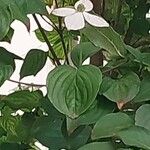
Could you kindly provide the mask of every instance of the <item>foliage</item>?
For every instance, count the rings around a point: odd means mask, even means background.
[[[3,150],[37,150],[34,144],[36,140],[51,150],[57,150],[64,148],[67,150],[97,150],[101,149],[106,150],[150,150],[150,119],[149,115],[150,111],[150,41],[149,33],[150,29],[150,20],[145,18],[150,6],[149,0],[105,0],[105,8],[102,13],[104,18],[109,22],[110,26],[101,28],[92,26],[87,23],[83,29],[76,31],[70,31],[66,29],[63,18],[48,14],[46,10],[46,5],[52,6],[54,0],[0,0],[0,40],[10,42],[13,32],[10,26],[15,19],[22,21],[30,31],[30,23],[27,14],[32,14],[39,28],[35,33],[38,39],[45,42],[48,46],[49,50],[45,52],[39,49],[31,49],[23,59],[2,47],[0,47],[0,86],[2,86],[6,80],[9,80],[15,69],[15,59],[23,60],[23,64],[20,72],[20,79],[30,75],[36,75],[45,65],[47,59],[51,60],[55,67],[47,76],[47,84],[42,86],[47,86],[47,93],[45,97],[39,89],[36,89],[41,85],[27,84],[32,90],[22,88],[22,83],[20,82],[18,90],[8,95],[0,95],[0,149]],[[53,28],[53,31],[45,31],[36,17],[35,13],[47,16]],[[103,60],[108,64],[96,66],[93,64],[84,65],[84,61],[94,55],[99,55],[100,52]],[[55,0],[55,7],[61,7],[74,5],[77,0]],[[18,110],[24,111],[22,115],[17,114]]]

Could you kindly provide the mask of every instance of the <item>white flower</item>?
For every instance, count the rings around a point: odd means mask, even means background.
[[[97,27],[109,27],[109,25],[103,18],[89,13],[93,8],[93,3],[89,0],[80,0],[75,3],[74,8],[58,8],[53,10],[52,13],[53,14],[57,16],[64,17],[65,17],[64,20],[66,26],[68,30],[78,30],[84,28],[85,24],[85,20],[90,24]]]

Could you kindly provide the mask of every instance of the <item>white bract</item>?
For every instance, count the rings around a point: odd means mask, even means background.
[[[93,3],[89,0],[80,0],[75,3],[74,8],[65,7],[63,8],[58,8],[53,10],[52,13],[53,14],[57,16],[64,17],[64,21],[67,29],[70,30],[79,30],[83,28],[84,28],[85,24],[85,19],[90,25],[98,27],[109,27],[109,25],[102,17],[88,13],[93,10]]]

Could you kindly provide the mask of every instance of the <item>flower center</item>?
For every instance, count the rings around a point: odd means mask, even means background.
[[[85,10],[85,6],[83,4],[79,4],[77,8],[77,11],[80,12],[84,12]]]

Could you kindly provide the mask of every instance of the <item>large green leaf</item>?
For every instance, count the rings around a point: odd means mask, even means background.
[[[109,53],[110,57],[120,57],[118,56],[124,57],[126,53],[126,50],[122,40],[120,36],[111,28],[96,28],[89,26],[84,29],[83,29],[82,33],[96,46],[106,50]]]
[[[29,92],[31,91],[25,90],[23,91],[17,91],[5,97],[4,96],[4,100],[6,104],[7,105],[11,108],[16,110],[21,109],[25,109],[32,110],[34,108],[39,106],[40,104],[40,100],[42,97],[42,93],[39,91]]]
[[[10,78],[13,72],[13,70],[12,66],[8,65],[0,65],[0,86],[8,79]]]
[[[20,74],[20,78],[22,78],[26,76],[33,75],[35,76],[44,66],[46,62],[47,58],[47,53],[41,50],[35,49],[31,50],[30,50],[26,56],[23,64],[21,70]]]
[[[126,102],[130,101],[136,96],[139,91],[140,85],[140,80],[138,76],[134,73],[130,72],[132,73],[128,73],[124,75],[120,78],[116,80],[113,80],[112,78],[112,84],[108,90],[104,93],[104,97],[105,96],[109,99],[115,102]]]
[[[150,130],[150,114],[149,116],[150,112],[150,104],[144,104],[146,105],[142,105],[136,112],[135,119],[135,124],[138,126],[144,127],[145,128],[149,130]]]
[[[75,48],[74,46],[72,53],[71,51],[71,56],[73,63],[77,66],[83,65],[82,64],[84,61],[85,60],[89,57],[92,56],[92,55],[100,50],[100,48],[93,45],[93,44],[89,42],[86,42],[78,44]]]
[[[149,89],[150,85],[150,81],[149,74],[146,76],[144,76],[143,81],[142,79],[141,84],[139,92],[133,100],[135,103],[138,102],[149,101],[150,99],[150,87]]]
[[[112,143],[110,142],[95,142],[87,144],[77,150],[101,150],[99,149],[106,150],[115,150],[115,148],[114,148]]]
[[[82,66],[78,68],[77,69],[70,66],[64,65],[56,68],[52,71],[49,74],[47,80],[48,96],[53,105],[61,112],[67,115],[71,118],[75,118],[77,117],[86,111],[94,101],[98,92],[102,79],[102,75],[100,69],[92,65],[90,65]]]
[[[137,126],[133,127],[132,127],[126,130],[124,130],[118,133],[118,135],[126,145],[138,147],[142,148],[146,150],[150,150],[150,131],[147,130],[141,127],[135,127]]]
[[[92,139],[95,139],[109,137],[116,136],[117,133],[122,130],[126,128],[127,128],[131,127],[134,123],[132,119],[127,115],[124,113],[112,113],[107,115],[106,115],[98,120],[98,121],[95,125],[92,132]]]

